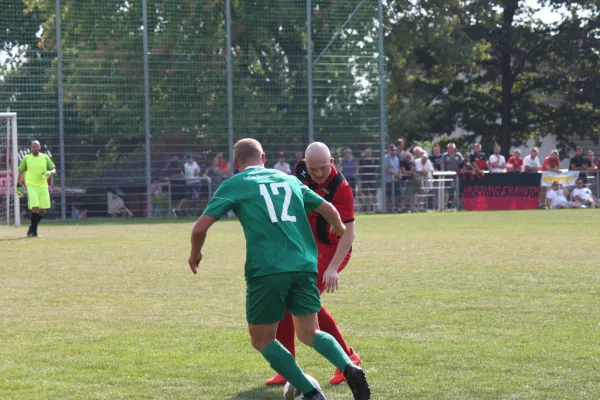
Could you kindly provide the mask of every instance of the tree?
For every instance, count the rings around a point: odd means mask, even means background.
[[[397,21],[390,21],[391,41],[397,40],[407,32],[404,24],[408,22],[417,33],[411,47],[405,46],[406,52],[391,56],[398,60],[405,59],[409,69],[397,64],[391,66],[392,87],[399,89],[390,93],[391,108],[400,101],[398,108],[406,113],[416,109],[417,121],[427,115],[427,131],[416,133],[415,138],[430,138],[435,135],[452,133],[457,127],[472,133],[468,141],[479,135],[487,148],[498,141],[507,153],[512,145],[519,145],[530,139],[538,139],[549,134],[555,134],[562,147],[566,147],[571,136],[597,137],[599,130],[598,92],[585,91],[583,87],[597,86],[599,54],[593,50],[599,48],[598,25],[598,1],[545,1],[540,6],[566,9],[564,20],[554,23],[545,23],[536,17],[536,9],[529,8],[521,0],[460,2],[449,0],[396,6]],[[445,43],[443,50],[439,45]]]

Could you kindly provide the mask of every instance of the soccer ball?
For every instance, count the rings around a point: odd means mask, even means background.
[[[284,400],[302,400],[303,394],[292,385],[288,381],[284,387]],[[321,390],[321,386],[315,378],[309,375],[305,375],[318,390]]]

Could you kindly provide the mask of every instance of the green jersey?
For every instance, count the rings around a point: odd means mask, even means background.
[[[276,170],[257,167],[249,167],[245,171],[234,176],[220,185],[203,214],[219,218],[231,210],[235,212],[243,228],[246,240],[246,254],[245,275],[246,279],[286,272],[317,272],[317,247],[306,215],[322,204],[324,200],[302,183],[295,177]]]
[[[36,157],[30,153],[23,158],[18,168],[20,172],[25,173],[25,182],[26,186],[34,186],[44,188],[48,188],[47,178],[43,174],[48,171],[54,169],[55,165],[52,161],[49,156],[40,152]]]

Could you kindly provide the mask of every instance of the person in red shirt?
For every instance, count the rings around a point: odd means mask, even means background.
[[[309,214],[309,220],[318,248],[318,269],[317,284],[321,294],[325,289],[325,281],[332,275],[336,275],[345,268],[351,257],[352,244],[355,236],[354,215],[354,205],[352,189],[344,177],[333,165],[333,159],[327,146],[319,142],[315,142],[307,147],[305,159],[298,162],[294,169],[294,175],[318,194],[331,202],[338,211],[342,220],[346,226],[346,233],[340,238],[330,233],[330,228],[325,220],[316,213]],[[347,344],[333,317],[324,307],[318,313],[318,322],[321,330],[330,334],[335,338],[349,357],[358,366],[361,362],[361,358]],[[295,332],[293,320],[290,313],[286,312],[285,319],[278,324],[276,338],[295,358]],[[330,381],[331,384],[340,384],[346,381],[342,371],[336,370]],[[265,385],[272,385],[285,384],[287,379],[277,374],[267,381]]]
[[[541,167],[541,171],[548,171],[559,172],[560,168],[560,163],[559,154],[558,150],[553,150],[550,156],[549,156],[544,159]]]
[[[512,156],[508,159],[507,166],[507,172],[520,173],[522,169],[523,163],[523,158],[521,157],[521,153],[519,149],[515,149]]]

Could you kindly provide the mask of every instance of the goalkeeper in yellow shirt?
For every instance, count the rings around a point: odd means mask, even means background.
[[[41,146],[38,141],[31,142],[31,153],[26,155],[22,160],[19,166],[18,188],[18,192],[22,193],[22,188],[23,184],[27,187],[28,207],[31,211],[31,223],[27,235],[29,237],[38,237],[37,228],[46,210],[51,208],[51,203],[48,185],[48,178],[56,173],[55,169],[55,165],[49,156],[40,152]]]

